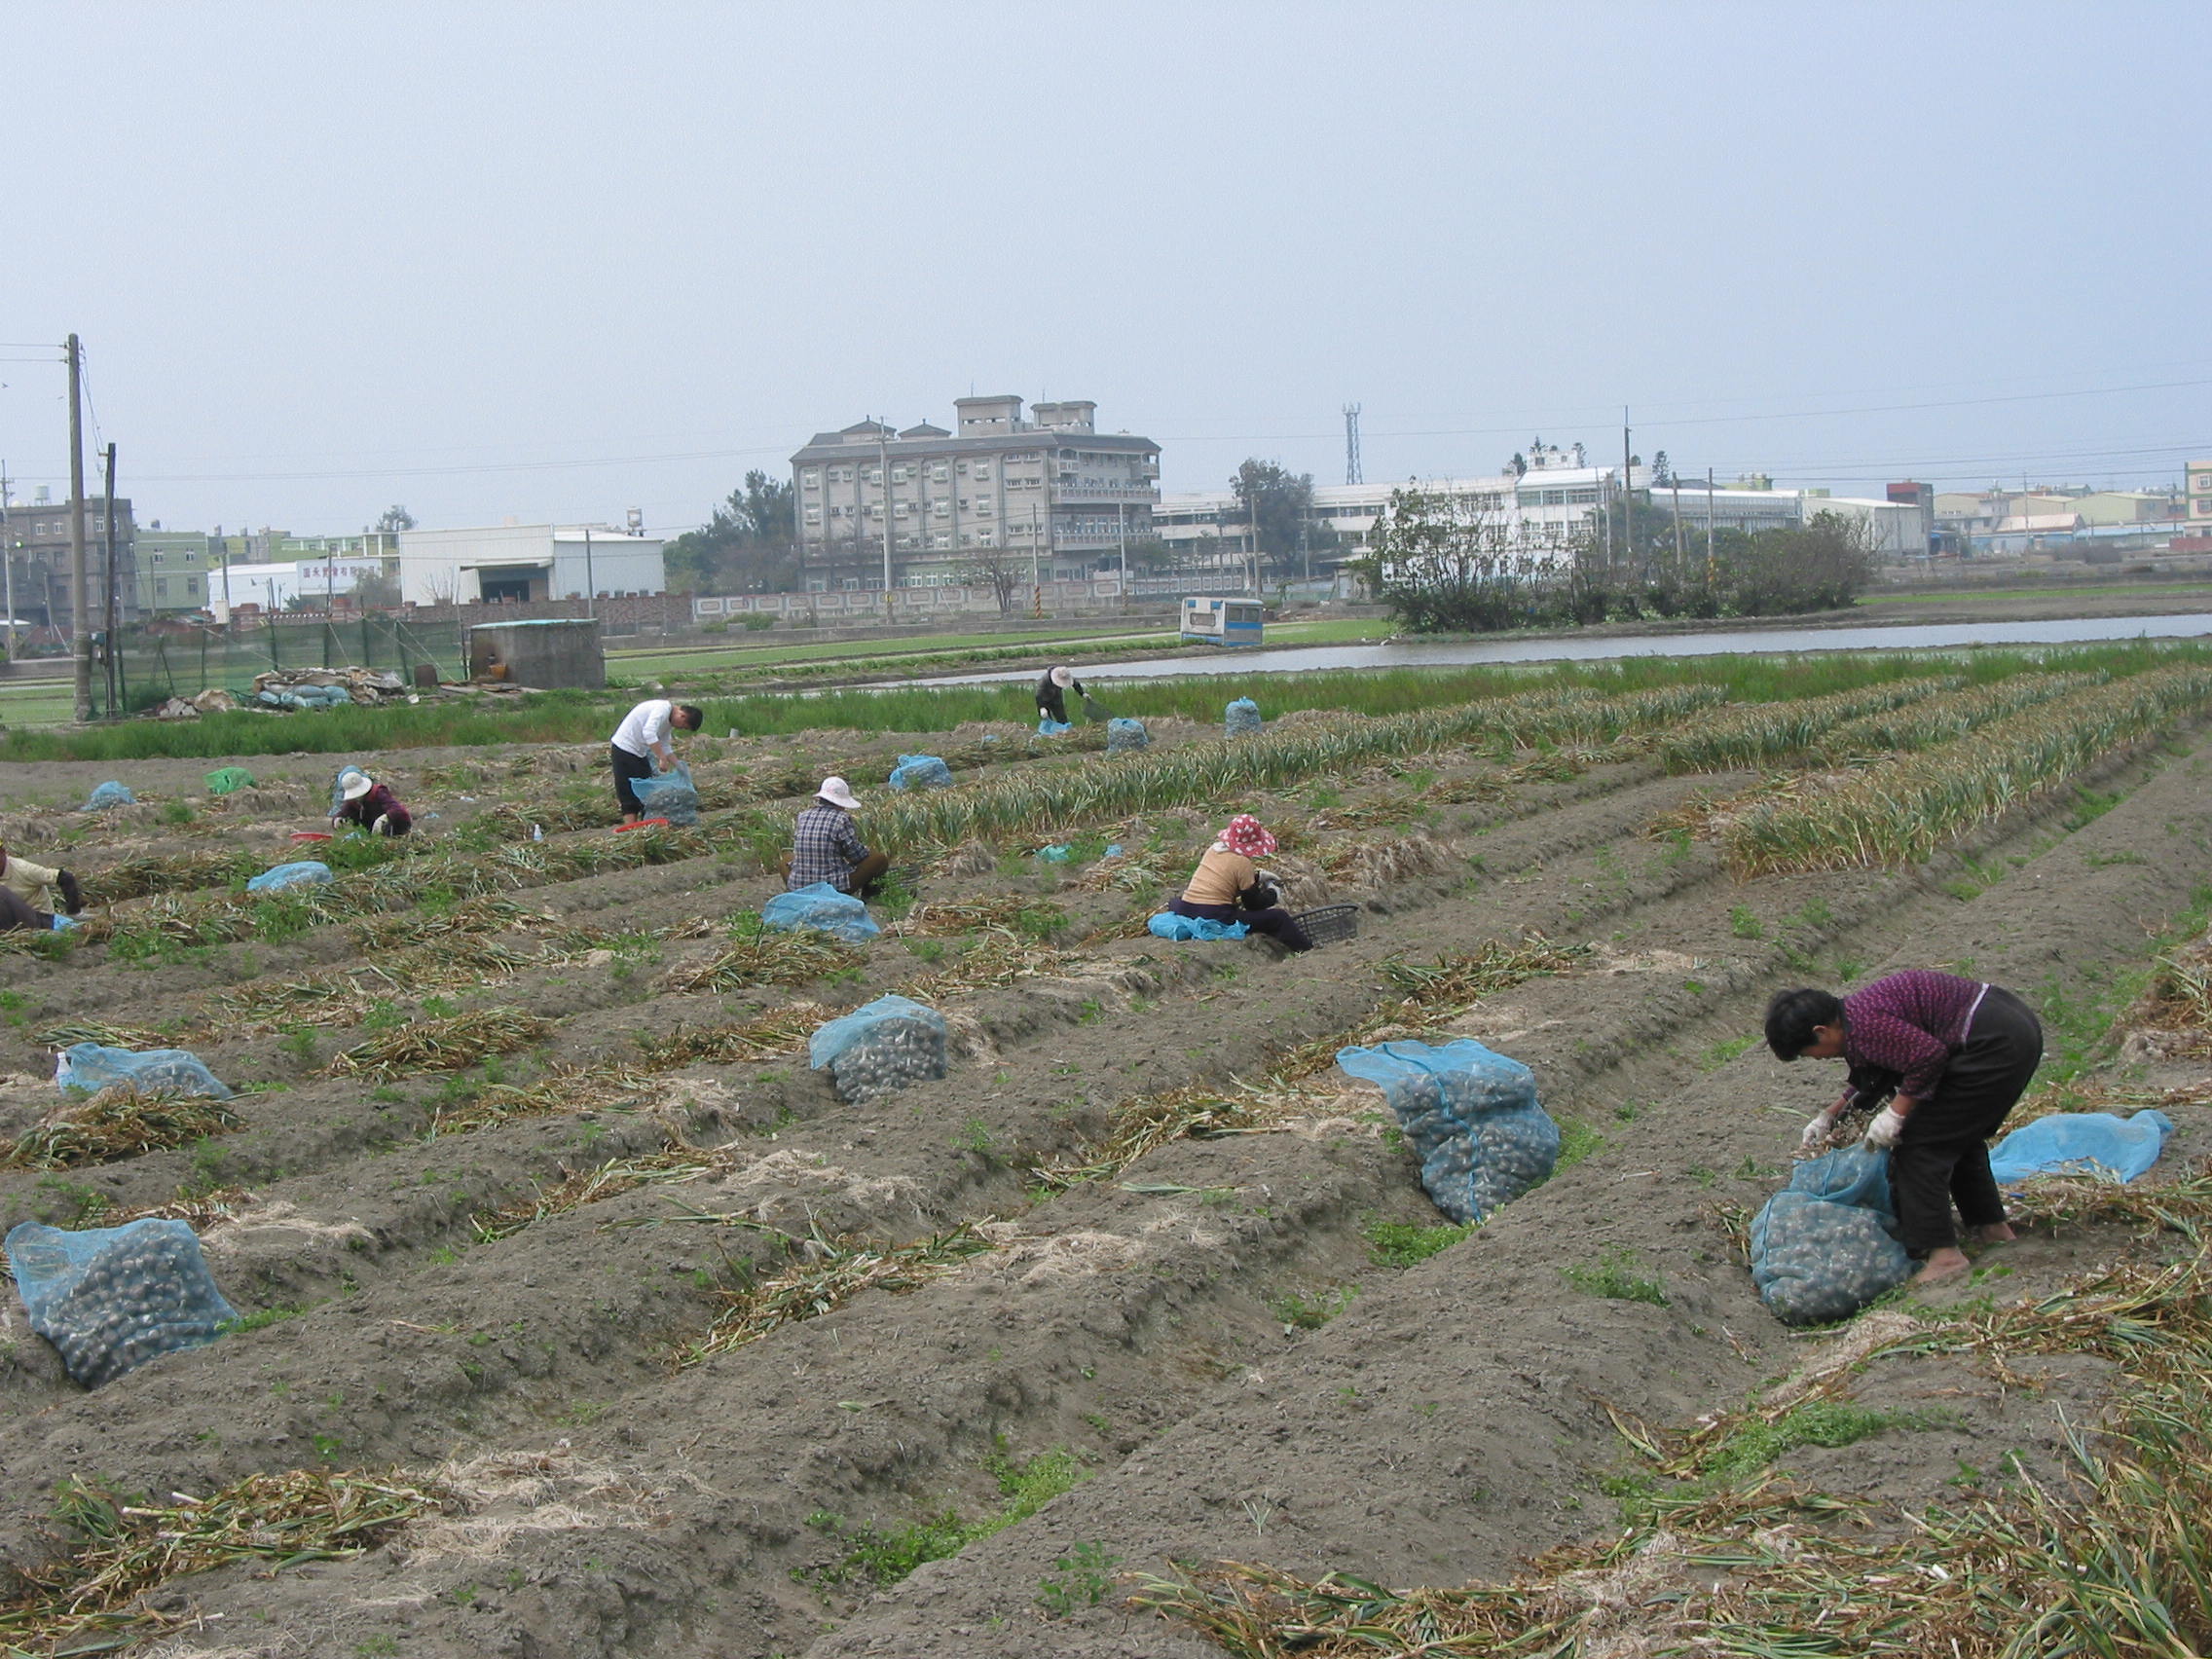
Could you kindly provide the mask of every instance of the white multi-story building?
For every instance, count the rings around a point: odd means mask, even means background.
[[[1037,402],[1024,419],[1019,396],[956,398],[957,434],[925,423],[900,431],[872,421],[815,436],[792,458],[794,507],[803,587],[817,592],[909,587],[957,584],[978,564],[1013,558],[1043,580],[1073,580],[1113,560],[1125,541],[1150,535],[1157,489],[1159,445],[1138,435],[1098,433],[1092,401]]]
[[[399,534],[398,567],[402,601],[422,605],[497,600],[526,601],[623,594],[657,594],[665,591],[664,537],[610,526],[560,526],[537,524],[445,530],[409,530]]]

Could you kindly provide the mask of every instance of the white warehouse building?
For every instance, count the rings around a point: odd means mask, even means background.
[[[399,533],[399,571],[402,601],[420,605],[662,593],[666,584],[663,537],[606,526],[560,526],[537,524],[445,530],[412,530]]]
[[[1621,467],[1540,464],[1524,473],[1313,488],[1310,521],[1340,537],[1336,559],[1365,549],[1395,490],[1406,488],[1451,497],[1467,510],[1496,515],[1517,541],[1565,555],[1601,503],[1618,499]],[[1715,528],[1753,531],[1803,525],[1823,510],[1868,522],[1877,558],[1925,557],[1929,547],[1921,512],[1913,503],[1828,496],[1825,491],[1721,488],[1711,493],[1710,516]],[[1153,513],[1153,534],[1191,563],[1207,558],[1234,568],[1250,553],[1251,532],[1247,513],[1233,491],[1164,494]],[[1686,532],[1702,535],[1710,512],[1705,482],[1656,485],[1649,467],[1638,465],[1628,475],[1639,504],[1677,512]]]

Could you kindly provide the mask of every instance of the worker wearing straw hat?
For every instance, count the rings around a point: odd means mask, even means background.
[[[1063,724],[1069,723],[1064,693],[1071,688],[1080,696],[1088,698],[1088,693],[1071,668],[1057,666],[1050,669],[1039,681],[1036,691],[1036,701],[1040,717]]]
[[[412,816],[387,784],[378,783],[359,769],[349,769],[339,780],[340,802],[329,816],[334,828],[342,824],[358,827],[378,835],[398,836],[411,832]]]
[[[840,891],[866,899],[871,896],[890,864],[888,854],[869,850],[860,839],[850,817],[861,805],[844,777],[825,777],[812,805],[800,813],[794,825],[793,849],[784,865],[788,891],[827,882]]]
[[[1310,950],[1313,942],[1293,915],[1281,906],[1273,880],[1258,867],[1256,860],[1272,855],[1278,847],[1275,838],[1250,813],[1234,816],[1204,854],[1184,893],[1168,903],[1171,913],[1227,924],[1241,923],[1255,933],[1271,936],[1292,952]]]

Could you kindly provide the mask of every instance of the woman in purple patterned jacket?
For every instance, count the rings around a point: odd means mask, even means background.
[[[1854,1104],[1888,1100],[1865,1133],[1866,1145],[1892,1152],[1891,1176],[1903,1246],[1926,1263],[1913,1282],[1923,1284],[1954,1276],[1970,1268],[1952,1225],[1952,1201],[1977,1243],[2004,1242],[2014,1237],[1990,1168],[1987,1144],[2022,1094],[2042,1060],[2043,1031],[2034,1014],[2012,993],[1994,985],[1931,971],[1906,971],[1880,978],[1843,999],[1815,988],[1784,990],[1770,1001],[1765,1019],[1766,1041],[1779,1059],[1844,1057],[1850,1068],[1842,1098],[1807,1124],[1807,1143],[1825,1136],[1837,1116]]]

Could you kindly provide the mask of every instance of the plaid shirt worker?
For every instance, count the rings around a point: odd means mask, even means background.
[[[819,802],[801,812],[795,820],[793,862],[787,885],[791,891],[824,881],[849,894],[852,868],[868,856],[868,848],[859,839],[848,812],[826,802]]]

